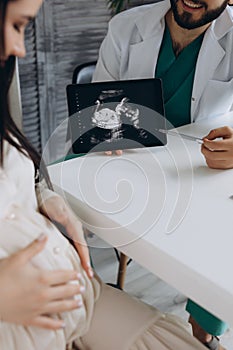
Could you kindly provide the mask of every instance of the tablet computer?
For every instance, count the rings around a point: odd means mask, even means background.
[[[74,153],[89,153],[87,152],[118,150],[146,147],[163,146],[167,141],[166,134],[159,133],[158,129],[166,129],[166,123],[164,115],[164,109],[162,89],[162,84],[160,79],[154,78],[152,79],[129,80],[97,82],[85,84],[73,84],[67,86],[67,97],[69,113],[69,126],[72,145],[72,149]]]

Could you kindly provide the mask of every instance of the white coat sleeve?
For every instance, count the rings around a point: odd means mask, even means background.
[[[108,31],[106,36],[101,45],[99,52],[99,56],[96,68],[93,77],[92,82],[105,81],[120,80],[120,75],[121,53],[121,49],[117,39],[117,28],[114,24],[116,19],[114,17],[109,23]]]

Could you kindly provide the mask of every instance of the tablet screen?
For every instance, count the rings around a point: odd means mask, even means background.
[[[73,151],[75,153],[85,153],[97,151],[105,151],[121,149],[161,146],[165,145],[167,141],[166,136],[157,130],[166,128],[166,122],[164,116],[164,110],[161,79],[141,79],[139,80],[111,81],[83,84],[73,84],[67,86],[67,97],[69,112],[69,125]]]

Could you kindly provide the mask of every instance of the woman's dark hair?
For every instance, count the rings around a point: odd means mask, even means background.
[[[15,123],[10,114],[8,99],[8,93],[14,72],[15,68],[15,57],[11,56],[6,62],[0,61],[0,165],[4,167],[4,154],[3,150],[4,144],[4,140],[8,141],[11,145],[15,147],[22,153],[28,157],[29,156],[32,160],[34,164],[35,170],[35,174],[40,173],[45,179],[49,187],[52,188],[48,173],[45,165],[41,157],[38,153],[33,147],[27,139],[18,128]],[[4,35],[4,26],[6,14],[7,5],[11,0],[0,0],[0,56],[4,55],[5,50]],[[15,140],[16,138],[18,142]]]

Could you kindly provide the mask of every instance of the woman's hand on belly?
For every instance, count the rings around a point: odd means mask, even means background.
[[[73,240],[75,247],[79,255],[83,269],[85,270],[90,279],[93,277],[93,271],[91,267],[89,251],[87,245],[84,235],[81,222],[78,219],[74,213],[71,209],[66,203],[62,197],[58,196],[53,196],[45,200],[40,208],[41,213],[48,217],[52,221],[56,222],[64,227],[68,236]]]
[[[7,258],[0,260],[0,319],[7,322],[19,324],[27,326],[32,325],[37,327],[56,330],[65,327],[63,320],[54,319],[48,315],[52,314],[73,310],[81,306],[74,297],[80,293],[80,285],[78,282],[79,277],[75,271],[65,270],[52,271],[40,270],[31,264],[30,260],[44,249],[47,239],[43,234],[41,237],[33,242],[25,248]],[[75,283],[69,283],[72,281],[78,281]]]

